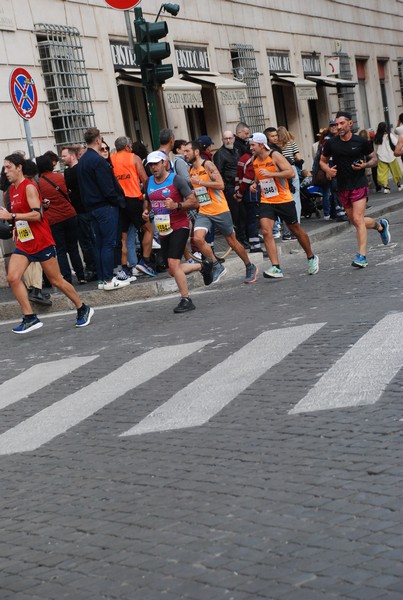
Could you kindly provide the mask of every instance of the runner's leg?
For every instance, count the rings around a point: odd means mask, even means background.
[[[73,302],[76,308],[80,308],[83,303],[80,298],[74,287],[62,277],[56,258],[51,257],[49,260],[41,262],[43,270],[51,284],[55,286]]]
[[[13,293],[21,308],[24,315],[32,314],[33,313],[31,305],[29,301],[27,289],[22,281],[22,277],[29,264],[29,261],[27,257],[19,254],[12,254],[9,263],[7,280]]]

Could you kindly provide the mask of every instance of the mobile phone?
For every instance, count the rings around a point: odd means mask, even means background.
[[[353,164],[353,165],[358,166],[362,164],[363,160],[362,159],[358,159],[354,161]]]

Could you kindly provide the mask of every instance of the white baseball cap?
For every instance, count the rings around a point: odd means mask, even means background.
[[[268,151],[270,149],[268,145],[266,135],[263,133],[261,133],[257,132],[259,133],[254,133],[252,137],[250,139],[249,137],[249,142],[255,142],[253,143],[263,144]]]
[[[156,163],[167,160],[167,155],[160,151],[152,151],[147,157],[147,165],[151,163]]]

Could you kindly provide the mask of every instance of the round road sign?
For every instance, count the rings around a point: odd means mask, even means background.
[[[38,99],[36,87],[33,79],[29,73],[24,68],[18,67],[11,72],[9,83],[9,91],[11,100],[16,111],[23,119],[28,120],[34,116],[36,112],[38,104]]]
[[[135,7],[141,3],[141,0],[105,0],[106,3],[113,8],[121,10],[128,10]]]

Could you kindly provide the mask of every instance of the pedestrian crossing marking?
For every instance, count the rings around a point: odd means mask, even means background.
[[[169,346],[153,349],[126,363],[115,371],[57,402],[41,411],[0,435],[0,455],[31,451],[38,448],[79,423],[132,389],[146,382],[161,373],[189,355],[201,349],[212,341],[208,340],[173,346]]]
[[[64,376],[96,359],[98,355],[83,357],[71,357],[59,360],[36,364],[18,375],[0,385],[0,409],[7,407],[36,392]]]
[[[264,373],[282,360],[297,347],[319,330],[326,323],[320,323],[266,331],[255,339],[178,392],[139,423],[120,436],[130,436],[153,432],[200,426],[207,422]]]
[[[290,410],[289,414],[341,408],[353,406],[374,404],[378,400],[388,384],[403,366],[403,313],[397,313],[386,316],[364,335],[326,372],[309,392],[294,408]]]

